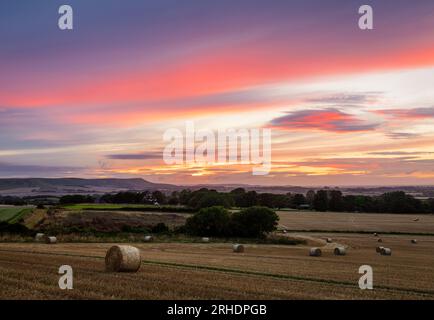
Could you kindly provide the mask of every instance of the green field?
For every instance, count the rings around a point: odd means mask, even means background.
[[[0,208],[0,222],[4,222],[11,223],[11,224],[16,223],[22,218],[32,211],[32,209],[31,208],[15,207],[12,207],[8,208]]]
[[[193,209],[184,207],[167,205],[161,206],[142,204],[74,204],[72,205],[63,205],[62,208],[69,210],[75,210],[79,211],[84,210],[112,211],[131,211],[154,212],[159,212],[182,213],[191,213]]]
[[[90,210],[88,209],[95,210],[120,210],[124,208],[134,208],[141,209],[148,208],[152,209],[158,207],[153,205],[129,204],[75,204],[71,205],[68,205],[62,206],[66,209],[73,210]],[[174,208],[176,208],[175,205]]]

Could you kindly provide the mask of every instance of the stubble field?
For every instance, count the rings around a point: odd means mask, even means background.
[[[378,255],[374,250],[378,244],[375,238],[369,235],[317,234],[302,234],[298,235],[323,245],[323,257],[308,257],[308,246],[246,245],[245,253],[232,253],[230,245],[217,243],[203,244],[168,243],[132,244],[141,250],[142,264],[138,273],[111,274],[104,271],[104,254],[112,244],[0,244],[0,299],[434,299],[434,238],[418,236],[419,244],[411,244],[407,236],[385,236],[383,245],[393,248],[393,255],[389,257]],[[58,289],[58,267],[70,264],[74,271],[74,289],[65,291]],[[358,283],[360,265],[371,265],[374,272],[374,290],[359,290]],[[337,244],[348,246],[347,256],[333,256],[332,249]],[[326,244],[322,236],[333,237],[334,244]]]
[[[289,230],[302,231],[338,231],[361,232],[374,232],[418,234],[430,234],[434,235],[434,215],[400,214],[380,214],[358,213],[320,212],[292,211],[278,211],[280,218],[280,226]]]

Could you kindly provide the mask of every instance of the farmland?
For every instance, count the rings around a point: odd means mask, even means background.
[[[110,211],[104,210],[54,210],[50,215],[46,217],[40,227],[45,228],[56,228],[64,231],[68,228],[90,229],[95,231],[104,232],[120,232],[124,230],[139,229],[143,229],[150,228],[162,222],[169,227],[173,228],[184,224],[186,219],[186,215],[177,213],[147,212],[133,211],[111,210]]]
[[[263,244],[252,241],[244,241],[245,253],[233,253],[229,240],[215,238],[209,243],[201,243],[192,239],[157,234],[153,243],[144,243],[142,233],[122,239],[123,243],[130,243],[141,250],[141,269],[136,273],[105,273],[104,268],[104,255],[112,245],[119,242],[120,238],[94,238],[81,235],[58,235],[59,243],[55,245],[18,241],[0,244],[0,299],[429,299],[434,300],[434,217],[430,215],[401,215],[345,213],[321,213],[290,211],[281,211],[278,236],[293,239],[304,240],[296,245]],[[151,226],[162,222],[172,227],[182,225],[188,215],[174,213],[110,210],[95,208],[74,209],[69,207],[46,214],[46,210],[34,210],[24,221],[29,225],[56,226],[62,230],[69,226],[106,227],[115,228],[122,225],[137,226]],[[58,267],[70,264],[74,271],[74,289],[65,291],[58,289]],[[374,290],[360,290],[358,286],[359,268],[362,264],[372,266],[374,274]],[[382,256],[375,252],[379,237],[383,241],[380,245],[392,248],[393,256]],[[320,247],[323,253],[321,257],[308,257],[308,249],[313,246]],[[337,246],[344,246],[347,250],[347,256],[334,256],[333,249]],[[378,238],[373,235],[374,231],[380,233]],[[331,238],[333,243],[327,243],[326,238]],[[417,244],[411,243],[411,239],[417,239]],[[282,229],[291,230],[282,234]]]
[[[278,211],[280,218],[280,226],[285,229],[299,231],[326,231],[330,232],[335,231],[343,232],[347,231],[352,232],[373,232],[419,234],[434,234],[434,215],[400,214],[377,214],[355,213],[316,212],[295,211]]]
[[[205,244],[162,243],[144,244],[133,244],[141,250],[142,266],[139,272],[134,274],[110,274],[104,272],[104,254],[111,244],[60,244],[53,246],[38,244],[0,244],[0,280],[2,287],[0,298],[99,299],[377,299],[434,299],[434,238],[418,236],[419,244],[413,246],[406,236],[384,236],[384,244],[395,250],[391,258],[375,254],[376,239],[369,235],[352,235],[330,234],[335,242],[348,247],[348,255],[341,257],[333,256],[331,245],[322,240],[322,235],[304,234],[323,245],[323,257],[307,257],[307,246],[247,245],[245,254],[233,254],[228,244],[219,243]],[[74,269],[75,279],[74,290],[66,292],[58,289],[57,267],[69,263]],[[374,291],[363,291],[358,288],[358,267],[364,264],[372,265],[374,272]]]
[[[16,223],[17,222],[22,218],[23,218],[32,211],[32,209],[27,207],[0,207],[0,222]]]

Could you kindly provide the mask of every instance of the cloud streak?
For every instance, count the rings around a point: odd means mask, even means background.
[[[318,130],[339,133],[348,133],[366,131],[371,131],[376,129],[379,127],[379,123],[370,123],[360,119],[353,115],[345,113],[337,109],[331,108],[326,109],[306,110],[291,112],[286,115],[274,119],[270,122],[270,126],[276,128],[286,130]]]

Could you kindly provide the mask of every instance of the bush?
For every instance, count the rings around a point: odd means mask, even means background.
[[[198,236],[224,236],[228,234],[230,219],[229,212],[223,207],[217,206],[219,207],[214,207],[206,208],[202,209],[192,217],[188,218],[185,225],[187,233]]]
[[[6,233],[11,234],[29,235],[30,234],[30,230],[26,227],[24,225],[18,224],[10,224],[6,222],[0,222],[0,234]]]
[[[261,207],[257,206],[244,209],[239,212],[234,213],[231,218],[231,224],[230,228],[233,236],[244,237],[256,238],[260,238],[264,237],[265,233],[271,232],[276,230],[278,224],[279,216],[272,210],[266,207]]]
[[[169,230],[168,226],[164,223],[158,223],[158,224],[152,227],[151,232],[154,233],[168,233],[169,231]]]
[[[93,203],[95,202],[95,200],[92,196],[82,195],[64,195],[66,196],[62,196],[59,201],[61,205],[72,204]]]
[[[202,209],[193,216],[187,219],[185,227],[185,231],[189,234],[197,236],[208,236],[223,237],[230,236],[246,238],[263,238],[266,233],[276,230],[279,218],[277,214],[271,209],[264,207],[251,207],[236,213],[230,214],[224,207],[212,207]]]

